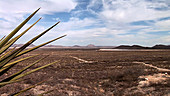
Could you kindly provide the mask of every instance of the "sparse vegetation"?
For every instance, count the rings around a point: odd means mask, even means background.
[[[27,54],[29,55],[45,53],[48,53],[50,56],[43,60],[38,64],[30,68],[32,69],[40,66],[44,64],[58,60],[60,65],[57,66],[53,65],[39,71],[33,74],[31,74],[26,78],[32,78],[23,82],[15,84],[15,91],[29,85],[35,84],[35,83],[45,79],[45,78],[49,78],[48,82],[38,86],[28,91],[27,95],[35,95],[35,92],[41,92],[54,89],[53,93],[49,93],[50,96],[57,95],[69,95],[79,96],[83,95],[100,96],[104,96],[102,95],[109,96],[113,95],[120,96],[124,95],[127,96],[141,96],[150,95],[154,96],[165,95],[169,94],[169,79],[166,84],[156,84],[149,86],[143,87],[139,87],[139,82],[145,79],[139,79],[139,76],[145,76],[152,75],[160,73],[153,68],[148,67],[141,64],[133,63],[135,61],[139,61],[144,62],[148,64],[155,64],[155,66],[161,67],[165,66],[170,69],[169,64],[170,60],[166,58],[170,58],[169,51],[161,51],[139,52],[141,51],[135,52],[129,52],[131,51],[123,52],[100,52],[93,50],[62,50],[40,49]],[[22,62],[15,66],[15,68],[21,67],[28,63],[32,61],[36,61],[39,57],[35,57],[28,60]],[[85,60],[90,61],[95,61],[92,63],[80,62],[80,61],[69,56],[78,57]],[[1,94],[7,92],[12,92],[10,91],[6,91],[5,88],[9,87],[10,85],[4,87],[4,89],[5,90],[0,90]],[[41,57],[45,57],[45,54],[40,56]],[[166,72],[162,72],[163,75]],[[49,75],[43,75],[47,73]],[[168,71],[167,74],[170,74]]]

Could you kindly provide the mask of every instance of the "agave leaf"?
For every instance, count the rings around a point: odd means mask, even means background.
[[[44,56],[46,57],[40,59],[36,61],[32,64],[29,65],[24,68],[13,74],[7,78],[1,81],[2,82],[7,82],[14,78],[15,77],[19,75],[28,69],[32,66],[36,64],[48,56]]]
[[[30,56],[23,58],[20,59],[6,64],[3,68],[10,66],[16,63],[20,63],[19,62],[29,59],[30,58],[32,58],[40,55],[38,54],[36,55]]]
[[[40,18],[39,19],[19,35],[7,42],[5,45],[8,45],[10,42],[14,42],[14,43],[29,30],[42,19]],[[15,42],[14,42],[15,41]]]
[[[14,51],[10,54],[9,53],[7,57],[6,55],[6,57],[1,59],[0,62],[0,68],[1,68],[11,60],[19,53],[24,50],[24,49],[35,41],[39,38],[50,30],[58,24],[60,22],[58,22],[52,26],[40,34],[29,41],[21,47],[18,49]]]
[[[6,46],[2,47],[0,50],[0,54],[1,54],[7,50],[13,43],[12,41],[11,43]]]
[[[34,50],[39,48],[52,42],[57,40],[66,36],[67,35],[62,35],[64,36],[61,36],[52,40],[47,42],[34,47],[21,52],[21,53],[18,54],[15,58],[22,55]]]
[[[25,44],[25,45],[29,45],[33,43],[35,41],[46,33],[53,28],[60,23],[60,21],[58,22],[43,32],[42,33],[35,37]]]
[[[3,58],[0,58],[1,59],[0,62],[0,68],[2,68],[4,66],[10,61],[20,52],[25,49],[22,47],[18,48],[20,49],[15,50],[9,54],[6,54],[8,55]]]
[[[10,96],[17,96],[31,89],[32,88],[33,88],[45,82],[45,81],[45,80],[38,83],[27,88],[13,94]]]
[[[0,76],[8,72],[8,70],[12,68],[15,64],[14,64],[10,66],[2,69],[0,73]]]
[[[32,58],[37,56],[39,55],[33,55],[35,56],[31,56],[23,58],[22,58],[13,62],[6,64],[5,66],[0,69],[0,76],[7,72],[11,67],[12,69],[12,66],[16,65],[18,63],[27,59]]]
[[[15,80],[20,79],[20,78],[28,75],[39,70],[47,67],[58,62],[59,61],[54,61],[56,62],[53,62],[43,66],[37,68],[27,72],[19,75],[12,79],[13,80]]]
[[[1,41],[7,36],[3,36],[0,40]]]
[[[15,80],[15,81],[4,82],[0,83],[0,88],[8,84],[10,84],[18,82],[23,81],[23,79],[19,80]]]
[[[0,58],[3,58],[4,57],[15,49],[17,47],[15,47],[11,49],[7,52],[0,56]]]
[[[0,49],[14,36],[28,21],[37,13],[40,8],[39,8],[26,19],[17,27],[5,38],[1,41],[0,45]]]
[[[30,29],[38,22],[39,22],[41,18],[39,19],[33,24],[23,32],[19,35],[7,42],[7,44],[4,44],[7,46],[2,47],[0,51],[0,55],[1,54],[5,51],[13,44],[22,36]]]
[[[7,58],[3,59],[2,57],[3,60],[1,60],[0,65],[0,69],[5,66],[8,62],[12,60],[14,56],[15,58],[16,54],[16,53],[12,54],[11,55],[11,56]],[[9,55],[8,53],[7,55]]]

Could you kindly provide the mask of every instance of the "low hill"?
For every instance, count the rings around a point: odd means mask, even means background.
[[[156,45],[151,48],[153,49],[170,49],[170,45]]]
[[[137,45],[131,45],[133,46],[127,45],[121,45],[117,47],[114,48],[117,49],[148,49],[148,47],[145,47]]]
[[[131,45],[121,45],[114,48],[115,49],[170,49],[170,45],[156,45],[152,47],[144,47],[139,45],[135,45],[129,46]]]

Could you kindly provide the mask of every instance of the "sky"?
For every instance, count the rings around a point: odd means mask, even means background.
[[[33,12],[40,7],[41,7],[40,11],[20,30],[18,34],[20,33],[29,26],[41,17],[42,17],[42,20],[19,40],[17,43],[24,43],[26,42],[43,31],[57,22],[61,21],[55,28],[51,30],[41,38],[33,44],[38,45],[47,41],[63,35],[67,34],[67,36],[50,44],[57,45],[62,45],[66,46],[79,45],[86,46],[84,45],[92,44],[100,46],[108,46],[129,45],[133,45],[152,46],[156,44],[161,44],[170,45],[170,0],[0,0],[0,39],[5,35],[7,35],[18,25],[25,19]]]

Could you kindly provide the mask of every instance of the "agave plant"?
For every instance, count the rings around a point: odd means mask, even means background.
[[[37,55],[25,57],[24,58],[16,59],[16,58],[34,50],[43,46],[59,39],[66,36],[66,35],[61,36],[49,41],[34,47],[29,49],[26,49],[27,47],[38,39],[54,27],[59,23],[60,22],[58,22],[38,35],[33,38],[26,43],[22,46],[19,48],[11,48],[13,49],[9,48],[22,36],[38,22],[39,22],[41,18],[39,19],[33,24],[20,34],[14,37],[14,36],[29,20],[38,12],[40,8],[34,12],[26,19],[19,25],[8,35],[3,37],[0,41],[0,76],[4,76],[7,72],[17,64],[20,62],[33,57],[37,56]],[[0,88],[1,88],[6,85],[9,84],[21,81],[23,80],[22,77],[26,76],[34,72],[47,67],[51,65],[56,63],[57,61],[47,64],[29,71],[25,71],[28,69],[32,66],[36,64],[40,61],[44,59],[45,58],[42,58],[40,59],[18,71],[19,72],[14,73],[11,75],[1,80],[0,81]],[[29,88],[19,91],[21,92],[17,92],[13,95],[18,95],[27,90],[37,85],[34,85]]]

